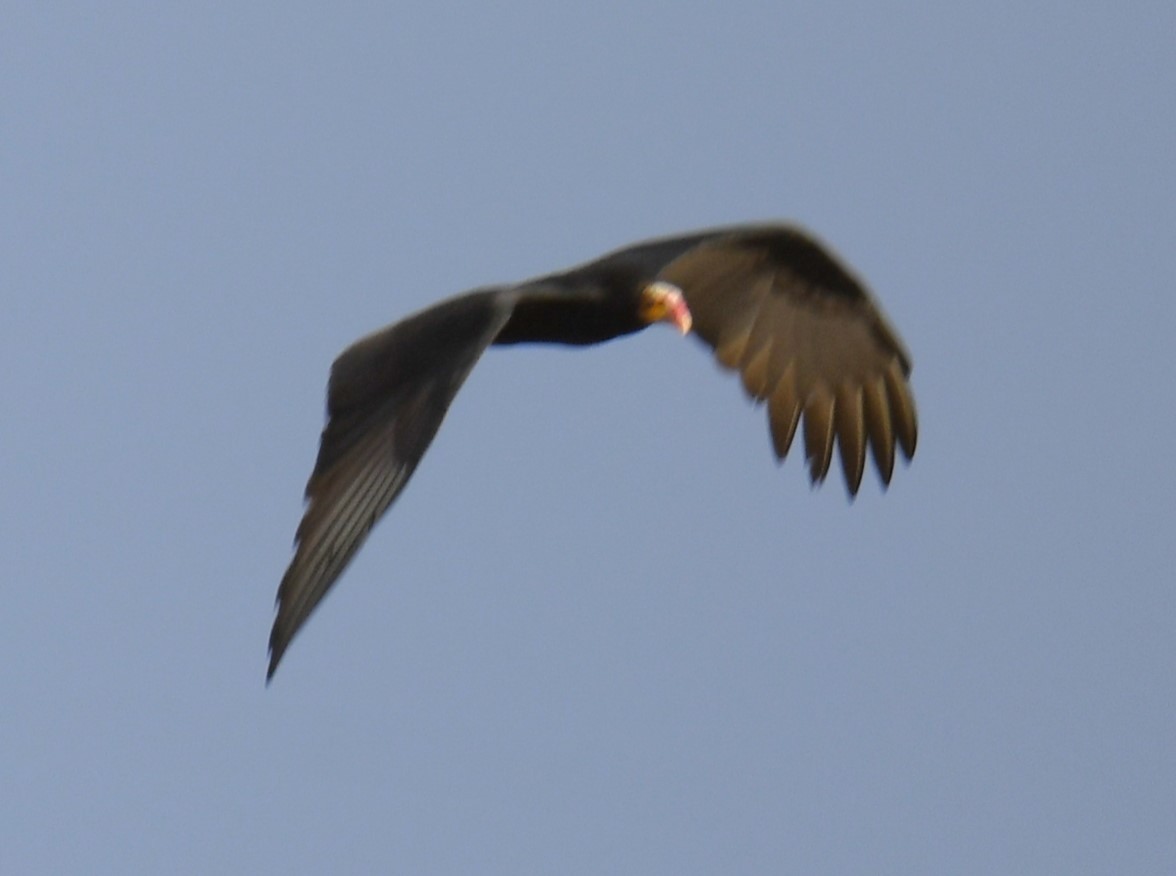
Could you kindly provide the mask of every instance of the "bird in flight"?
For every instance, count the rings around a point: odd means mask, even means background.
[[[916,447],[916,411],[908,379],[912,365],[904,346],[862,283],[818,241],[792,224],[759,224],[718,228],[638,243],[574,268],[516,284],[481,288],[443,301],[354,342],[332,364],[327,391],[326,419],[315,464],[305,490],[306,508],[295,538],[295,553],[277,591],[277,611],[269,641],[268,682],[292,640],[406,484],[437,431],[452,400],[477,360],[489,346],[521,343],[596,344],[664,322],[707,343],[722,366],[739,372],[748,395],[766,404],[774,454],[783,460],[800,422],[812,483],[822,482],[830,469],[835,439],[850,496],[859,490],[868,445],[884,487],[891,481],[897,447],[909,461]]]

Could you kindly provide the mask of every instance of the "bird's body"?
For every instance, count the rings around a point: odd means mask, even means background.
[[[896,442],[909,459],[916,442],[915,408],[908,384],[909,356],[866,290],[830,253],[805,233],[788,225],[756,225],[717,229],[639,243],[569,270],[517,284],[479,289],[441,302],[355,342],[332,365],[327,396],[327,418],[316,463],[306,489],[308,505],[296,535],[296,553],[279,587],[267,678],[271,677],[290,641],[350,561],[376,522],[403,488],[430,443],[458,389],[487,346],[534,342],[589,345],[632,333],[661,320],[695,333],[714,350],[721,365],[741,371],[745,388],[756,400],[767,402],[775,454],[783,458],[802,419],[811,476],[815,483],[827,475],[836,438],[851,495],[859,488],[868,443],[884,484],[890,483]]]

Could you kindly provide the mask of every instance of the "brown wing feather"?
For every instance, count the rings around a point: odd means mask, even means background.
[[[513,299],[498,290],[486,290],[451,299],[359,341],[342,353],[332,367],[328,393],[328,421],[323,432],[316,465],[306,487],[307,507],[296,534],[296,551],[277,591],[277,613],[270,636],[270,661],[266,678],[271,678],[288,645],[361,546],[374,525],[401,492],[425,452],[463,380],[510,315]]]
[[[907,379],[910,361],[899,339],[865,288],[820,244],[793,228],[760,226],[707,236],[664,266],[658,276],[681,287],[694,317],[694,331],[713,348],[720,364],[740,371],[746,391],[756,400],[767,402],[774,450],[781,459],[787,452],[803,411],[806,453],[813,482],[825,479],[837,441],[850,495],[858,491],[868,444],[884,486],[893,472],[895,442],[908,460],[914,453],[917,435],[915,407]]]

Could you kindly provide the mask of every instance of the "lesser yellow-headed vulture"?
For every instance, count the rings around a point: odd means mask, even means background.
[[[656,322],[667,322],[709,344],[721,365],[739,371],[748,394],[767,405],[774,453],[782,460],[801,421],[812,482],[826,478],[836,439],[850,495],[859,489],[868,444],[884,486],[892,479],[896,445],[909,460],[916,446],[916,412],[908,380],[911,364],[903,345],[864,286],[821,244],[793,225],[767,224],[720,228],[639,243],[580,266],[513,285],[487,287],[448,299],[357,341],[338,357],[331,369],[326,401],[327,417],[315,466],[306,488],[307,507],[296,534],[296,551],[278,590],[267,677],[271,678],[289,643],[353,557],[376,522],[401,492],[429,445],[462,383],[487,346],[529,342],[589,345],[632,333]]]

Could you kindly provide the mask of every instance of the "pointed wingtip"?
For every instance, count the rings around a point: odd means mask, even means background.
[[[269,660],[264,684],[268,687],[274,675],[284,653],[285,649],[285,644],[277,640],[276,633],[276,624],[275,629],[271,636],[269,647]]]

